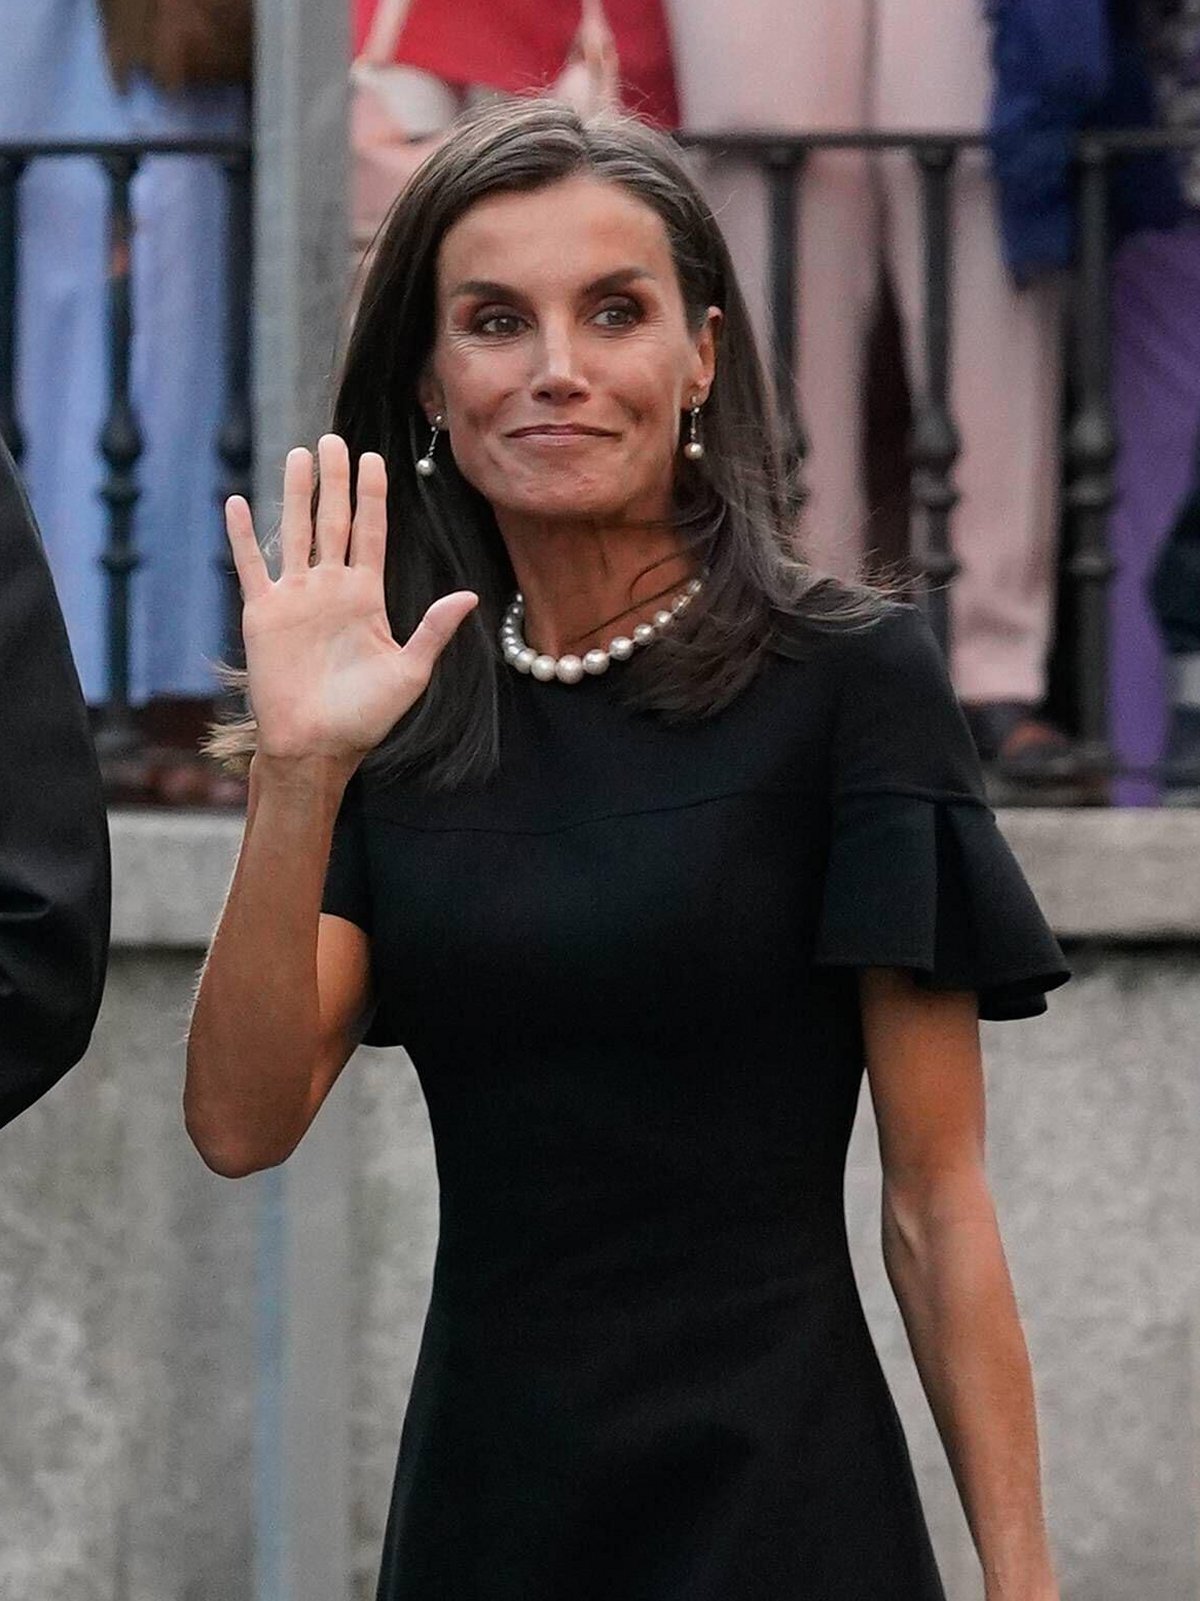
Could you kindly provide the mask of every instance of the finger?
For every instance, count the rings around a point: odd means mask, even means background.
[[[359,461],[356,503],[350,549],[351,565],[370,568],[382,575],[387,541],[387,485],[386,466],[382,456],[374,452],[365,452]]]
[[[350,531],[350,467],[348,450],[344,440],[333,434],[325,434],[318,442],[319,488],[315,526],[317,559],[322,562],[345,564]]]
[[[281,569],[284,573],[304,571],[309,564],[312,541],[312,506],[313,466],[311,453],[302,446],[289,452],[285,462],[283,505],[280,533]]]
[[[457,591],[440,598],[431,605],[404,647],[405,657],[422,678],[428,679],[440,655],[460,625],[478,603],[478,595],[469,591]]]
[[[255,535],[252,516],[248,502],[242,496],[232,496],[225,502],[225,519],[228,538],[243,597],[247,602],[270,589],[271,581]]]

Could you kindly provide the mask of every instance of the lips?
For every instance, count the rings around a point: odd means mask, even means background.
[[[572,438],[585,437],[612,438],[616,436],[612,431],[580,424],[553,424],[543,423],[509,431],[508,438]]]

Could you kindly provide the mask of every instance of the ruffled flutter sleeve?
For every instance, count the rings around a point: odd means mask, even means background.
[[[894,602],[874,626],[841,639],[847,655],[835,728],[832,829],[815,958],[819,965],[860,968],[889,966],[908,969],[926,989],[976,991],[982,1019],[1012,1019],[1036,1015],[1046,1010],[1045,993],[1067,981],[1069,969],[1022,872],[985,799],[982,771],[969,728],[953,692],[943,654],[919,609]]]

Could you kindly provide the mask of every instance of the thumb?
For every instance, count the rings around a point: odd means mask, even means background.
[[[407,663],[427,680],[439,657],[461,624],[478,603],[478,595],[470,591],[457,591],[441,597],[430,606],[403,648]]]

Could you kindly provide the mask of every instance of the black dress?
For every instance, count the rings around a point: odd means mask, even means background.
[[[380,1601],[938,1601],[943,1596],[900,1427],[859,1304],[844,1230],[843,1166],[864,1064],[855,968],[900,965],[935,987],[977,990],[982,1017],[1024,1017],[1044,1010],[1043,992],[1067,978],[1062,956],[982,797],[976,755],[932,634],[916,609],[895,604],[871,630],[806,638],[794,626],[750,687],[722,714],[681,727],[626,710],[613,692],[617,672],[570,687],[507,674],[502,699],[502,770],[485,788],[438,796],[360,776],[351,787],[336,831],[324,907],[369,930],[378,1003],[369,1040],[408,1046],[428,1101],[440,1183],[440,1229],[432,1296],[404,1428],[380,1582]]]

